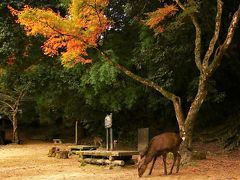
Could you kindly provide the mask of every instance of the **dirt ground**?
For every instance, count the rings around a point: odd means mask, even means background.
[[[25,180],[31,179],[38,180],[47,179],[51,180],[72,179],[102,180],[109,179],[113,180],[152,179],[156,179],[191,180],[195,179],[200,180],[210,179],[211,180],[218,180],[222,179],[235,180],[240,179],[240,150],[229,153],[223,152],[220,148],[213,144],[203,145],[205,144],[198,144],[199,147],[208,151],[208,155],[206,160],[200,160],[192,162],[190,165],[181,167],[179,173],[168,176],[163,175],[162,159],[157,160],[152,176],[148,176],[148,168],[147,170],[142,178],[138,178],[137,173],[137,168],[135,165],[131,165],[123,167],[115,167],[111,169],[107,166],[102,166],[92,165],[80,166],[77,155],[73,155],[68,159],[58,159],[54,157],[47,157],[48,149],[52,148],[54,144],[38,141],[30,141],[32,142],[27,142],[21,145],[15,145],[11,144],[7,145],[0,145],[0,179]],[[59,145],[61,149],[67,149],[70,144]],[[169,160],[168,168],[170,166],[171,160]]]

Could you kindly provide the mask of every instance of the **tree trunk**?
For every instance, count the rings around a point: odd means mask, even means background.
[[[198,86],[198,90],[197,94],[194,99],[191,105],[186,118],[185,123],[185,130],[186,134],[185,135],[184,140],[181,145],[180,150],[183,153],[181,153],[183,156],[183,162],[188,162],[192,157],[192,144],[193,130],[195,122],[195,121],[197,118],[198,113],[207,95],[207,80],[206,75],[202,74],[201,73]]]
[[[19,142],[18,130],[17,127],[18,129],[17,120],[17,113],[15,112],[14,111],[12,120],[13,128],[13,137],[12,142],[18,144]]]
[[[193,130],[194,124],[201,106],[205,99],[207,95],[207,79],[205,75],[201,75],[200,78],[199,82],[197,95],[196,95],[194,100],[191,105],[186,118],[185,123],[185,129],[187,133],[186,134],[186,138],[184,142],[187,148],[190,149],[192,148],[192,140]]]

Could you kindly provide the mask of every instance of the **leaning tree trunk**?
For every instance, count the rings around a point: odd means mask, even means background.
[[[13,137],[12,142],[18,144],[19,142],[18,130],[17,119],[17,114],[18,113],[14,112],[12,118],[13,132]]]

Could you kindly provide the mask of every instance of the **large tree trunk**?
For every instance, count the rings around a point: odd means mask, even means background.
[[[184,164],[188,162],[192,159],[193,155],[192,146],[194,127],[195,122],[197,118],[198,113],[207,95],[207,80],[206,76],[202,75],[201,74],[198,86],[198,90],[197,94],[192,102],[186,118],[185,121],[185,131],[186,133],[184,137],[183,136],[183,141],[181,145],[180,149],[182,156],[182,163]]]
[[[183,140],[184,147],[190,150],[192,149],[192,144],[193,130],[195,122],[197,118],[198,113],[207,95],[207,80],[205,76],[201,74],[199,82],[197,95],[195,96],[194,100],[191,105],[186,118],[185,123],[185,128],[186,134],[184,142]]]
[[[12,118],[13,132],[13,137],[12,142],[18,144],[19,142],[18,130],[17,119],[17,114],[18,113],[14,112]]]

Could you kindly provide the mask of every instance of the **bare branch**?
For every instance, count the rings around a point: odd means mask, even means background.
[[[211,76],[213,73],[217,68],[220,64],[222,59],[222,57],[228,48],[232,41],[232,39],[234,35],[236,29],[240,19],[240,3],[238,8],[239,9],[235,12],[232,18],[231,22],[229,26],[227,35],[225,40],[223,44],[219,47],[218,52],[215,53],[215,55],[214,59],[208,68],[208,76]]]
[[[16,101],[16,99],[14,97],[4,93],[0,92],[0,98],[4,100],[12,102]]]
[[[217,11],[215,23],[215,29],[214,34],[210,42],[209,47],[207,51],[203,60],[203,69],[206,69],[208,66],[209,60],[212,54],[216,43],[218,39],[221,25],[221,19],[223,6],[223,2],[220,0],[218,0],[217,3]]]
[[[196,65],[200,72],[202,72],[201,55],[201,40],[202,42],[201,35],[201,29],[196,17],[193,13],[188,13],[186,9],[182,3],[178,0],[176,0],[176,2],[181,9],[187,13],[190,17],[194,25],[196,33],[195,42],[195,48],[194,52],[195,56],[195,61]]]
[[[27,92],[28,85],[28,83],[20,92],[14,104],[15,109],[17,109],[20,103],[21,100],[22,102],[22,100],[27,93],[26,90]]]
[[[226,49],[227,49],[232,41],[233,35],[234,37],[235,30],[240,19],[240,3],[238,8],[239,9],[235,12],[233,16],[229,27],[228,30],[227,36],[223,44],[223,48]]]
[[[1,103],[7,106],[12,110],[14,110],[13,106],[12,106],[8,103],[4,101],[0,100],[0,104]]]

